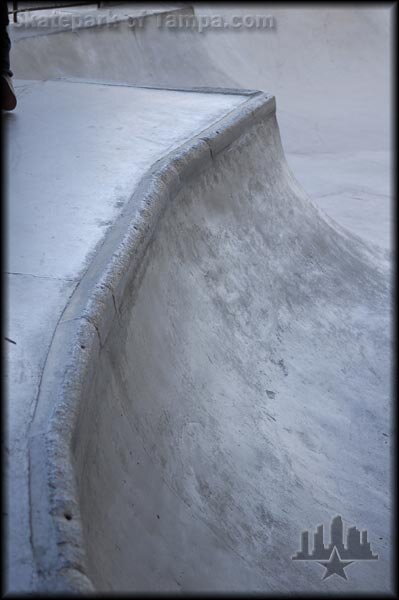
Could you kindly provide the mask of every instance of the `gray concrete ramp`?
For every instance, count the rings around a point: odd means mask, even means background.
[[[82,278],[107,238],[112,239],[113,227],[143,177],[152,165],[251,98],[251,93],[224,94],[179,92],[65,82],[17,81],[18,111],[3,116],[8,149],[6,166],[7,184],[7,254],[6,275],[8,307],[6,329],[7,378],[7,506],[9,534],[7,572],[10,588],[15,591],[35,589],[37,578],[34,556],[42,553],[31,545],[29,481],[36,461],[29,463],[29,438],[32,421],[40,416],[38,397],[43,391],[45,364],[53,375],[59,376],[59,369],[67,366],[57,351],[53,354],[56,365],[50,360],[54,333],[60,323],[70,299],[83,290]],[[141,207],[143,198],[138,193],[124,218],[129,222]],[[46,426],[41,423],[39,437]],[[56,401],[52,395],[50,406]],[[71,344],[65,340],[65,349]]]
[[[380,73],[378,94],[365,88],[371,74],[359,74],[364,103],[357,106],[351,79],[363,61],[354,34],[372,30],[371,10],[342,21],[340,12],[302,14],[304,57],[311,58],[324,30],[335,36],[322,52],[329,69],[322,78],[315,58],[307,87],[296,69],[302,58],[289,52],[276,56],[276,46],[298,30],[284,12],[276,13],[283,27],[250,42],[246,31],[234,45],[219,31],[200,38],[194,31],[168,31],[157,26],[157,14],[194,14],[190,7],[161,5],[147,12],[143,7],[116,8],[118,28],[84,26],[75,31],[14,29],[13,65],[17,78],[18,109],[4,118],[7,143],[8,316],[7,321],[7,575],[9,592],[58,593],[139,592],[392,593],[391,468],[392,428],[391,389],[391,316],[389,236],[388,112],[369,116],[388,96],[386,69]],[[343,576],[324,577],[327,568],[316,561],[294,561],[304,531],[314,532],[323,523],[327,545],[331,520],[340,514],[346,531],[355,526],[366,533],[378,560],[350,562]],[[281,83],[283,139],[296,173],[310,185],[313,201],[302,188],[285,159],[273,94],[235,87],[266,88],[268,80]],[[367,52],[386,57],[386,45],[380,41],[388,22],[385,14],[374,20],[379,33],[371,37]],[[353,40],[349,72],[342,75],[343,50]],[[131,14],[144,17],[143,28],[129,28]],[[331,200],[330,215],[320,211],[318,197]],[[239,51],[246,52],[248,72],[240,67]],[[268,50],[265,71],[255,59]],[[66,9],[70,21],[81,9]],[[336,209],[348,200],[348,213]],[[198,15],[211,9],[197,6]],[[347,95],[337,87],[343,80]]]
[[[224,119],[166,157],[145,177],[81,280],[64,311],[54,335],[43,375],[30,437],[31,501],[34,514],[32,539],[40,583],[43,589],[141,591],[386,591],[390,588],[389,399],[389,283],[384,254],[356,240],[319,214],[292,177],[283,156],[272,97],[255,96]],[[290,560],[299,548],[301,531],[329,521],[336,514],[368,531],[380,559],[366,568],[360,563],[351,565],[349,580],[334,577],[322,582],[322,566]],[[132,214],[128,208],[140,199],[140,209]]]

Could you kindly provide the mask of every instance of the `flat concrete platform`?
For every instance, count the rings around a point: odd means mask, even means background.
[[[8,316],[6,329],[8,362],[7,388],[9,423],[8,448],[10,459],[10,526],[12,531],[10,551],[11,588],[28,589],[32,578],[29,532],[27,435],[34,414],[43,368],[56,325],[87,267],[143,175],[155,162],[248,99],[242,95],[177,92],[80,83],[17,81],[18,110],[3,116],[8,147],[7,166],[7,268]]]

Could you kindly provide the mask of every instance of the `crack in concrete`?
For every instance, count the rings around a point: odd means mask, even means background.
[[[5,274],[10,275],[14,275],[27,276],[40,279],[54,280],[63,281],[77,282],[79,280],[76,278],[56,277],[52,276],[39,275],[31,274],[32,273],[16,272],[6,271]]]
[[[37,556],[37,552],[34,541],[32,517],[31,486],[31,467],[30,444],[32,423],[34,422],[42,387],[43,379],[45,368],[55,335],[59,325],[62,321],[62,318],[66,310],[70,300],[76,290],[78,283],[77,283],[71,292],[55,326],[52,335],[43,364],[38,385],[33,411],[29,421],[28,432],[28,504],[29,518],[29,541],[33,559],[39,574],[40,570],[39,562]],[[20,275],[23,273],[10,273]]]

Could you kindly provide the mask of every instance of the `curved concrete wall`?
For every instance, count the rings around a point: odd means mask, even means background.
[[[114,591],[196,590],[329,591],[385,591],[390,588],[389,523],[389,452],[383,437],[389,429],[389,282],[385,258],[320,215],[298,186],[284,161],[272,98],[260,94],[223,121],[157,165],[137,191],[142,209],[133,217],[126,212],[83,279],[58,328],[44,374],[31,443],[33,539],[44,588]],[[314,565],[290,561],[299,546],[300,532],[339,513],[368,530],[381,559],[367,569],[352,569],[349,582],[334,577],[321,584]]]
[[[80,27],[72,32],[68,29],[54,33],[38,28],[12,30],[13,45],[12,54],[13,69],[17,77],[29,79],[43,79],[61,77],[79,77],[130,83],[141,85],[175,86],[179,87],[199,85],[228,87],[233,81],[214,65],[206,50],[206,46],[195,31],[187,30],[177,31],[159,26],[159,15],[155,14],[143,15],[143,26],[132,27],[125,17],[111,26]],[[180,15],[193,15],[193,8],[177,10]],[[162,16],[163,19],[177,11],[165,11]]]

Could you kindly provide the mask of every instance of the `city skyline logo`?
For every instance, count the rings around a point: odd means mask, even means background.
[[[326,569],[321,580],[324,580],[335,574],[346,580],[347,576],[345,572],[345,568],[357,561],[367,561],[378,560],[378,554],[373,554],[368,537],[367,529],[360,532],[356,527],[347,528],[346,541],[344,545],[344,526],[341,516],[338,515],[332,519],[330,529],[330,545],[324,546],[324,525],[318,525],[313,537],[313,549],[310,553],[309,541],[310,533],[307,529],[301,533],[301,548],[292,559],[299,561],[315,561]]]

